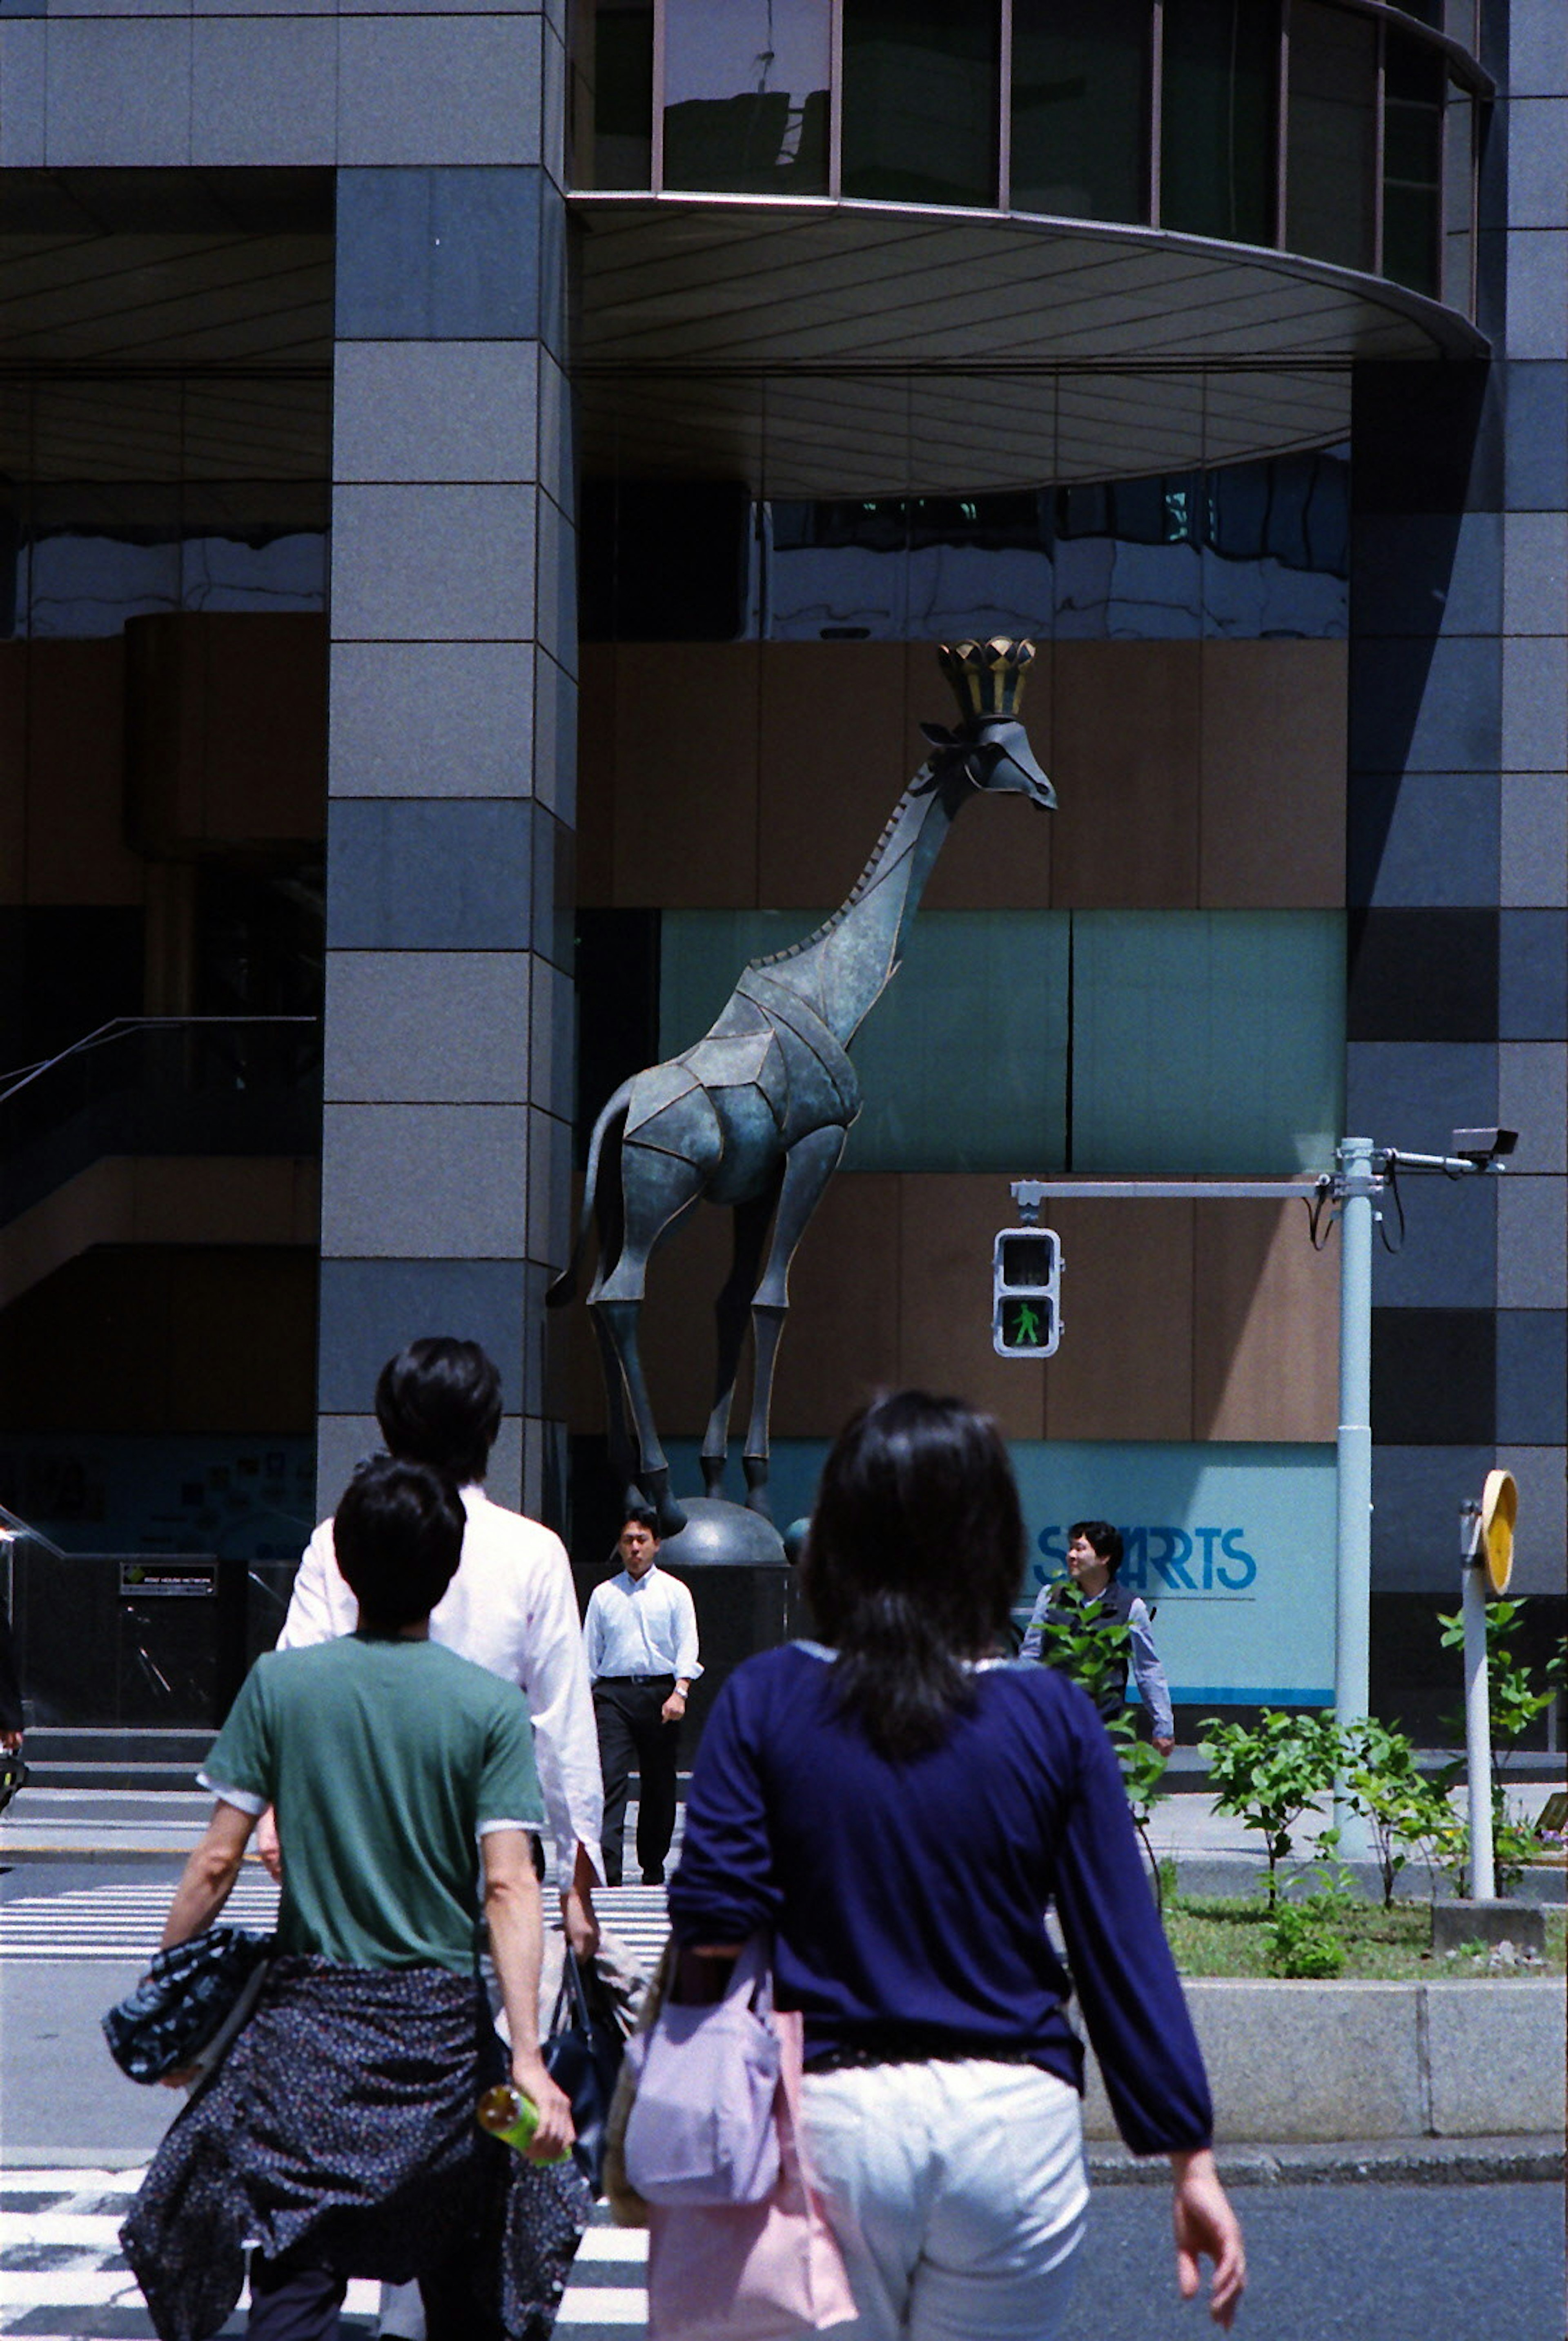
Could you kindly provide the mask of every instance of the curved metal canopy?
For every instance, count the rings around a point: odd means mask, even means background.
[[[1349,365],[1358,358],[1429,360],[1484,354],[1485,341],[1458,314],[1390,284],[1285,254],[1139,229],[1029,217],[851,203],[585,194],[574,196],[581,296],[574,350],[587,468],[632,475],[743,476],[759,494],[795,498],[973,492],[1178,470],[1331,443],[1349,429]]]

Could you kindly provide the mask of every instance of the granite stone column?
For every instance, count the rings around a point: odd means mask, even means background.
[[[542,1295],[552,1261],[563,1258],[569,1206],[572,1046],[570,851],[574,813],[575,665],[572,455],[564,373],[564,49],[556,11],[541,15],[403,20],[415,40],[430,25],[453,37],[425,71],[412,55],[363,165],[340,155],[337,186],[330,771],[320,1367],[319,1503],[329,1509],[356,1458],[376,1443],[371,1393],[382,1360],[412,1337],[440,1331],[480,1340],[503,1369],[506,1412],[491,1479],[499,1499],[555,1513],[562,1439],[544,1391]],[[488,50],[475,26],[524,46],[537,66],[504,107],[494,101]],[[456,80],[434,106],[429,92],[444,61]]]

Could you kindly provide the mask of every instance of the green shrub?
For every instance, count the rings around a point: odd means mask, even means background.
[[[1315,1798],[1333,1787],[1340,1738],[1331,1717],[1305,1712],[1264,1709],[1254,1730],[1237,1723],[1209,1725],[1198,1743],[1207,1763],[1215,1809],[1242,1818],[1246,1828],[1263,1834],[1268,1861],[1267,1900],[1271,1913],[1277,1907],[1277,1866],[1293,1849],[1293,1832]]]

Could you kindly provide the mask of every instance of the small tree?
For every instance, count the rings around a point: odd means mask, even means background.
[[[1044,1625],[1042,1648],[1043,1661],[1072,1677],[1101,1709],[1113,1690],[1121,1692],[1129,1661],[1131,1640],[1129,1626],[1104,1613],[1102,1598],[1085,1596],[1074,1582],[1062,1584]],[[1134,1719],[1123,1702],[1104,1721],[1117,1755],[1134,1822],[1150,1864],[1157,1904],[1163,1917],[1163,1881],[1148,1833],[1154,1806],[1167,1791],[1161,1786],[1167,1761],[1161,1752],[1139,1738]]]
[[[1211,1725],[1198,1742],[1208,1767],[1215,1809],[1242,1818],[1246,1828],[1262,1833],[1268,1859],[1267,1900],[1271,1915],[1278,1904],[1278,1863],[1291,1854],[1293,1829],[1317,1797],[1333,1788],[1339,1749],[1339,1733],[1327,1715],[1263,1709],[1254,1730],[1237,1723]]]
[[[1526,1601],[1523,1599],[1489,1600],[1484,1610],[1489,1709],[1496,1769],[1503,1769],[1528,1726],[1551,1708],[1558,1695],[1562,1679],[1563,1655],[1561,1649],[1546,1665],[1543,1683],[1538,1684],[1533,1667],[1514,1651],[1513,1637],[1522,1621]],[[1460,1613],[1439,1613],[1442,1649],[1462,1649],[1464,1641],[1463,1615]],[[1464,1721],[1463,1716],[1452,1718],[1457,1738],[1464,1737]]]
[[[1540,1843],[1538,1827],[1510,1803],[1502,1776],[1525,1729],[1554,1704],[1568,1672],[1568,1638],[1562,1640],[1543,1667],[1539,1683],[1533,1668],[1514,1650],[1513,1638],[1522,1620],[1525,1600],[1489,1600],[1485,1609],[1488,1704],[1493,1759],[1492,1798],[1494,1876],[1500,1887],[1514,1884]],[[1468,1824],[1453,1814],[1443,1851],[1458,1891],[1473,1891]],[[1439,1613],[1442,1649],[1463,1648],[1464,1632],[1463,1613]],[[1435,1784],[1443,1798],[1465,1771],[1463,1759],[1447,1765]],[[1464,1718],[1450,1718],[1457,1738],[1464,1735]]]
[[[1442,1788],[1420,1773],[1409,1738],[1368,1717],[1348,1725],[1342,1734],[1341,1768],[1346,1800],[1366,1821],[1372,1833],[1382,1881],[1383,1908],[1392,1908],[1397,1878],[1412,1848],[1427,1847],[1439,1860],[1450,1854],[1457,1821]]]

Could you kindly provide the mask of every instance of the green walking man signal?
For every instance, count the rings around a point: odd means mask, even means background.
[[[993,1340],[994,1351],[1002,1357],[1039,1359],[1054,1354],[1061,1340],[1060,1280],[1063,1262],[1060,1240],[1054,1230],[1034,1227],[999,1230],[994,1242]]]

